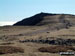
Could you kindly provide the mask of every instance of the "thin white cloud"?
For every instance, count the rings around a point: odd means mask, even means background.
[[[0,26],[9,25],[13,25],[15,23],[17,22],[15,22],[7,21],[9,22],[5,21],[2,22],[1,20],[0,25]]]

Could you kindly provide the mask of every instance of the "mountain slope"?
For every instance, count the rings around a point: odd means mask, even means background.
[[[75,24],[75,15],[65,14],[56,14],[44,13],[40,13],[38,14],[37,14],[31,17],[23,19],[23,20],[18,22],[13,25],[14,26],[42,26],[47,25],[54,26],[58,26],[61,27],[59,26],[63,27],[74,26]]]

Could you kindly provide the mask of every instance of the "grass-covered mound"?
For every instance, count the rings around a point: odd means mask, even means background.
[[[23,51],[25,50],[19,47],[9,46],[0,46],[0,54],[4,54],[13,53],[19,53],[17,52],[22,53],[25,52]]]
[[[52,46],[48,47],[42,47],[38,49],[40,52],[44,52],[55,53],[63,52],[67,52],[68,50],[75,51],[75,48],[71,46]]]

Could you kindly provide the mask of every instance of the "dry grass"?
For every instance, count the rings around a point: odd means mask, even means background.
[[[42,47],[38,49],[40,52],[44,52],[55,53],[61,52],[65,52],[69,50],[75,51],[75,48],[71,46],[52,46],[48,47]]]
[[[25,36],[25,34],[32,32],[43,30],[49,27],[44,26],[40,27],[42,26],[38,27],[36,26],[34,27],[30,26],[32,27],[15,26],[16,27],[11,27],[7,28],[9,27],[5,28],[7,27],[0,28],[0,43],[1,45],[0,46],[3,45],[5,45],[5,47],[0,47],[0,52],[1,53],[6,54],[4,55],[1,56],[61,56],[57,53],[49,53],[52,52],[56,52],[54,51],[59,52],[60,48],[62,51],[66,51],[68,49],[66,47],[62,48],[61,47],[54,50],[52,48],[54,48],[56,46],[48,44],[37,43],[33,43],[29,42],[23,43],[18,42],[19,40],[34,39],[34,40],[40,38],[38,37],[42,36],[42,39],[47,39],[45,38],[49,37],[49,39],[54,39],[54,40],[58,38],[69,39],[75,39],[75,35],[74,37],[75,33],[75,27],[73,27],[69,29],[63,29],[56,31],[48,31],[36,34]],[[23,48],[23,49],[24,49],[24,52],[25,53],[16,53],[21,51],[19,51],[12,51],[14,50],[11,49],[15,48],[15,49],[16,50],[17,47],[19,49],[18,50]],[[7,49],[6,45],[13,45],[11,46],[11,48],[8,47]],[[70,50],[75,50],[74,48],[68,47]],[[41,52],[38,52],[38,48],[39,50],[41,46],[41,50],[42,49]],[[6,42],[11,42],[15,44],[8,43],[4,43]],[[13,46],[18,46],[13,48],[12,46]],[[8,53],[14,53],[12,54],[7,54]],[[51,48],[48,47],[49,45]],[[43,46],[45,48],[42,48]],[[21,52],[23,52],[23,50],[22,50]],[[45,51],[42,51],[43,49]],[[22,47],[22,48],[20,48],[19,47]],[[51,33],[48,33],[49,32]],[[11,51],[13,52],[10,52]],[[48,52],[45,52],[46,51]],[[43,53],[44,52],[46,53]]]
[[[4,54],[13,53],[19,53],[17,52],[22,53],[25,51],[23,49],[19,47],[9,46],[0,46],[0,54]]]
[[[15,43],[7,42],[5,43],[1,43],[0,45],[10,45]]]

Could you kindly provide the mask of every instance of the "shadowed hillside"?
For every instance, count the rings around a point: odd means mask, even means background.
[[[31,17],[23,19],[23,20],[18,22],[15,24],[13,25],[18,25],[25,26],[23,25],[27,26],[30,25],[28,26],[32,25],[30,26],[35,25],[36,25],[41,22],[44,18],[42,17],[48,16],[53,14],[44,13],[40,13],[38,14],[37,14]]]

